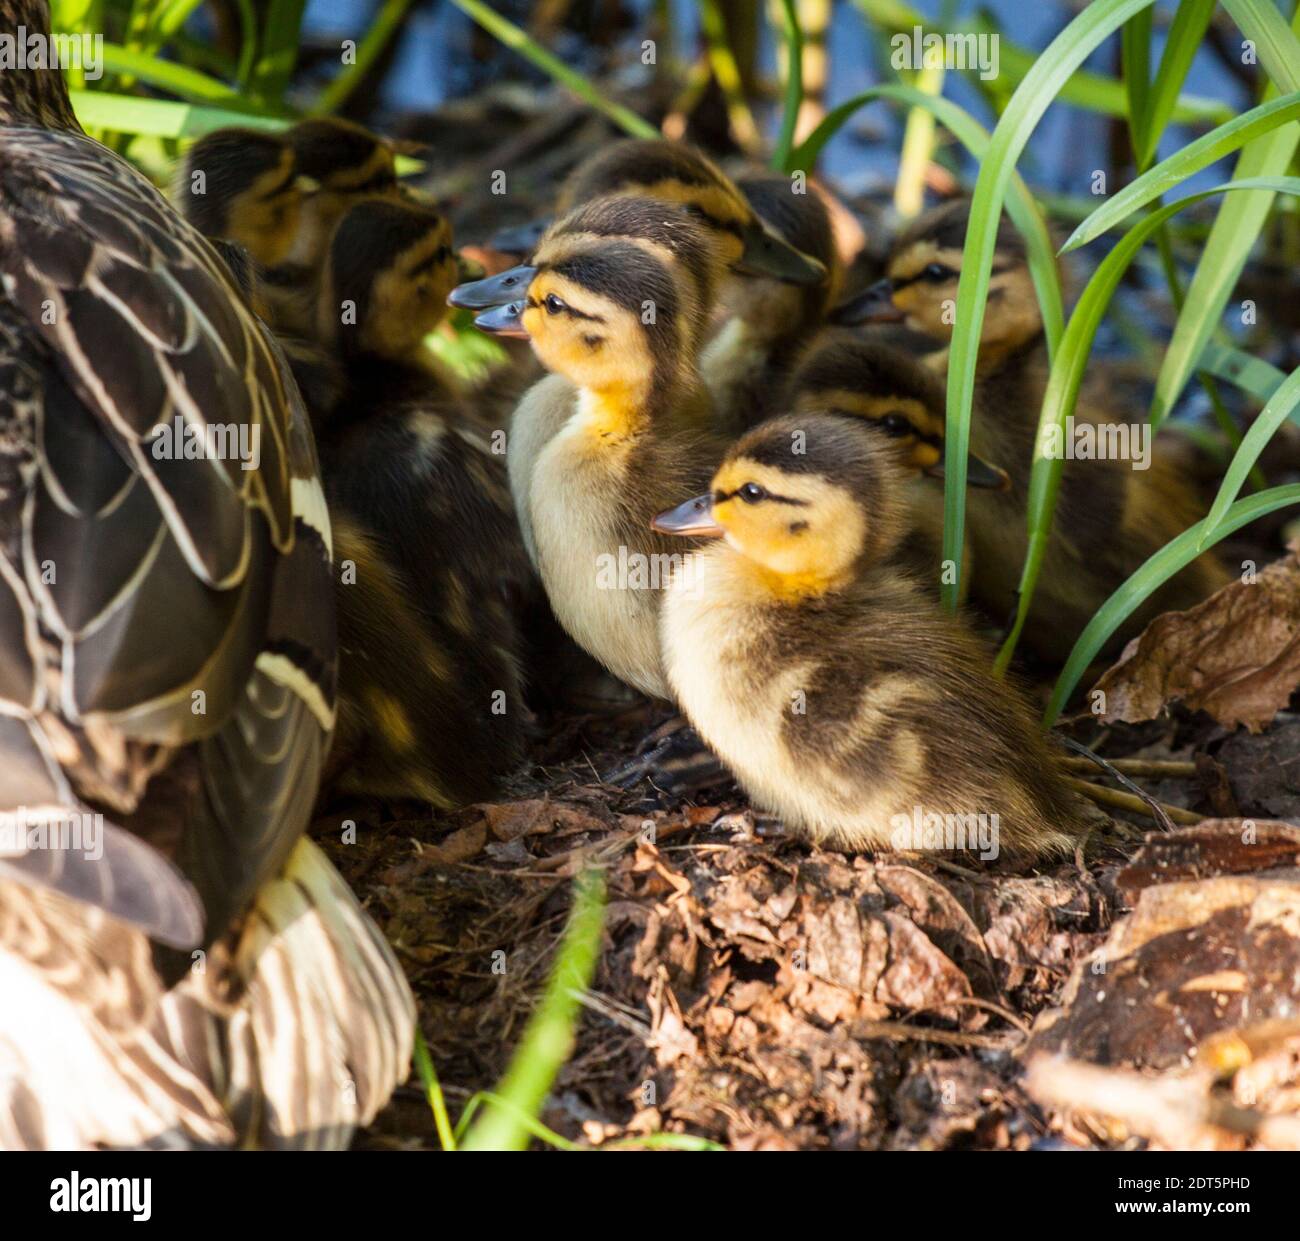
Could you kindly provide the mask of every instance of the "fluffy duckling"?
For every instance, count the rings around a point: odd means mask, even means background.
[[[447,223],[431,206],[374,198],[351,207],[336,228],[326,262],[318,321],[338,366],[323,386],[314,372],[303,388],[328,406],[315,409],[328,506],[336,525],[340,646],[340,713],[332,770],[340,789],[391,797],[416,797],[447,809],[485,798],[521,759],[524,716],[519,669],[519,636],[513,612],[531,577],[513,517],[504,462],[420,358],[422,340],[446,314],[445,299],[458,270]]]
[[[427,395],[432,389],[442,394],[459,391],[459,382],[430,354],[423,341],[446,318],[448,293],[456,286],[461,270],[448,220],[430,204],[400,199],[373,198],[356,203],[338,220],[324,260],[314,314],[315,341],[343,361],[348,377],[347,416],[363,417],[372,409]]]
[[[820,284],[826,274],[822,262],[797,248],[759,215],[732,181],[713,162],[692,147],[667,140],[625,139],[605,148],[579,165],[567,178],[556,200],[557,216],[598,197],[629,196],[678,203],[717,238],[724,251],[726,265],[740,272],[757,274],[798,283]],[[551,222],[544,220],[496,235],[490,244],[506,253],[531,254]]]
[[[760,218],[796,250],[817,260],[825,270],[821,281],[798,285],[769,276],[739,275],[725,281],[719,307],[722,325],[703,354],[701,370],[717,404],[719,425],[729,432],[743,432],[777,411],[796,359],[824,324],[828,309],[837,294],[842,274],[829,212],[820,196],[810,189],[798,193],[789,177],[764,173],[739,178],[736,184]]]
[[[931,590],[899,567],[894,558],[906,526],[903,469],[875,431],[855,419],[816,415],[773,419],[735,443],[712,480],[711,490],[655,517],[654,526],[665,533],[717,539],[689,556],[672,577],[662,608],[661,631],[666,679],[694,726],[759,806],[814,841],[854,849],[923,848],[912,829],[939,815],[949,824],[973,824],[981,814],[997,825],[997,847],[1017,855],[1060,853],[1074,845],[1084,818],[1025,702],[992,675],[987,652],[960,620],[942,613]]]
[[[1117,457],[1065,460],[1051,541],[1024,636],[1025,645],[1050,662],[1064,660],[1083,627],[1111,593],[1154,552],[1205,514],[1202,502],[1185,478],[1169,439],[1150,441],[1147,468],[1134,468],[1139,461]],[[980,352],[971,446],[984,460],[1006,471],[1011,484],[1006,490],[972,492],[967,503],[969,534],[976,565],[971,594],[997,623],[1013,614],[1027,542],[1025,516],[1038,418],[1047,377],[1046,347],[1023,244],[1005,216],[1000,227]],[[838,318],[863,322],[896,321],[935,340],[939,350],[926,363],[944,368],[948,341],[968,215],[968,203],[957,200],[921,218],[894,246],[886,278],[838,313]],[[1225,584],[1229,573],[1209,550],[1153,596],[1110,641],[1113,650],[1162,611],[1188,608]],[[1096,400],[1096,387],[1082,394],[1074,424],[1100,436],[1124,420]],[[1129,419],[1128,434],[1144,434],[1143,419]]]
[[[172,200],[189,223],[210,239],[218,239],[242,246],[257,264],[268,269],[287,260],[294,248],[302,219],[303,191],[292,147],[283,136],[253,129],[227,128],[210,133],[193,144],[185,156],[173,188]]]
[[[0,513],[0,801],[5,839],[0,872],[0,1148],[83,1149],[111,1146],[341,1146],[382,1107],[409,1063],[414,1004],[390,948],[322,854],[306,837],[334,714],[335,641],[328,524],[307,417],[281,354],[236,289],[227,265],[135,169],[79,130],[59,69],[0,74],[0,430],[6,456]],[[0,3],[0,37],[50,36],[48,6],[31,0]],[[285,166],[269,160],[267,188],[279,183]]]
[[[899,555],[922,577],[937,584],[944,574],[942,557],[945,397],[942,382],[909,353],[848,331],[828,331],[801,363],[792,382],[789,401],[793,411],[802,416],[830,414],[858,419],[880,434],[882,448],[893,454],[905,472],[903,493],[908,513]],[[1006,472],[971,454],[968,465],[968,486],[1004,490],[1011,484]],[[963,572],[963,598],[970,581],[973,557],[968,540]]]
[[[698,368],[698,354],[710,307],[699,292],[717,285],[718,253],[703,227],[667,203],[629,198],[611,201],[618,231],[603,236],[590,227],[598,213],[586,215],[587,226],[539,253],[525,298],[479,315],[478,323],[487,331],[527,336],[541,364],[556,373],[532,387],[514,414],[507,465],[526,541],[557,619],[572,638],[616,676],[653,697],[670,697],[661,666],[656,628],[664,559],[680,550],[648,528],[649,519],[691,479],[702,485],[720,454],[720,446],[697,428],[708,420],[692,411],[711,408]]]

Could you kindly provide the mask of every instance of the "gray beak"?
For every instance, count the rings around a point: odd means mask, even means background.
[[[538,269],[530,266],[516,266],[491,277],[460,284],[448,296],[448,304],[456,308],[471,310],[482,310],[522,299]]]

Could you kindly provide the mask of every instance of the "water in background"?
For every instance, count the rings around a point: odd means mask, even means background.
[[[427,0],[413,10],[380,97],[383,108],[395,112],[431,110],[483,82],[485,68],[468,55],[473,23],[446,0]],[[1080,196],[1088,194],[1092,169],[1107,167],[1107,118],[1064,105],[1052,106],[1032,138],[1020,168],[1029,181],[1042,190]],[[893,183],[901,124],[896,106],[881,102],[869,105],[830,142],[823,157],[823,170],[851,193]],[[883,37],[848,0],[835,3],[829,41],[828,108],[886,79],[877,74],[876,63],[888,63],[888,44],[878,50],[871,43]],[[1041,51],[1070,20],[1072,7],[1058,2],[1028,4],[1023,0],[985,0],[982,4],[1018,46]],[[309,0],[304,23],[313,37],[345,39],[369,27],[380,0]],[[1247,107],[1242,87],[1207,48],[1195,60],[1184,91]],[[961,73],[948,73],[944,93],[988,125],[994,120],[978,89]],[[697,38],[699,19],[696,0],[672,0],[679,43],[690,47]],[[594,69],[596,58],[580,37],[565,33],[554,50],[578,69]],[[492,77],[543,80],[540,74],[504,48],[489,72]],[[1158,2],[1153,58],[1159,57],[1173,2]],[[1092,57],[1087,66],[1097,72],[1114,73],[1113,50],[1108,44]],[[1186,132],[1170,127],[1160,151],[1166,155],[1188,140]],[[496,0],[497,9],[515,18],[528,11],[527,3]],[[930,17],[938,12],[941,0],[913,0],[912,7]],[[1205,170],[1190,188],[1204,188],[1221,180],[1220,171]],[[763,58],[770,69],[776,62],[769,31],[764,37]],[[646,14],[652,0],[632,0],[628,7]],[[963,12],[974,12],[974,3],[959,5]],[[886,141],[865,141],[870,134]]]

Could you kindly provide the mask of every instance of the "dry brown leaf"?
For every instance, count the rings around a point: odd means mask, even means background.
[[[1294,545],[1289,555],[1264,569],[1253,583],[1233,582],[1196,607],[1159,616],[1127,646],[1119,661],[1100,678],[1093,690],[1105,693],[1103,721],[1136,723],[1157,717],[1175,699],[1195,710],[1203,710],[1228,727],[1244,724],[1251,732],[1261,731],[1288,702],[1300,682],[1300,560]]]

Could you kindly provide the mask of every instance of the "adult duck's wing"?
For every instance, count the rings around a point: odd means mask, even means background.
[[[0,761],[0,810],[101,808],[131,836],[106,832],[107,867],[64,850],[56,865],[37,848],[1,863],[13,876],[51,885],[177,943],[196,938],[179,915],[184,884],[163,884],[176,898],[150,910],[140,891],[160,882],[161,854],[174,861],[197,891],[211,939],[287,855],[309,815],[333,713],[335,644],[326,514],[306,414],[279,351],[237,291],[222,260],[130,166],[84,135],[18,127],[0,132]],[[158,850],[140,851],[132,836]]]

